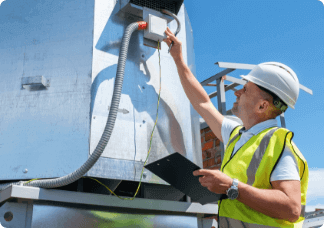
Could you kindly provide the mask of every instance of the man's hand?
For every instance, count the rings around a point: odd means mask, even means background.
[[[226,190],[228,190],[231,186],[233,181],[234,180],[222,172],[218,170],[210,170],[203,169],[195,171],[193,173],[194,176],[203,176],[199,178],[199,180],[202,186],[206,187],[209,191],[219,194],[226,194]]]
[[[182,42],[176,37],[175,36],[167,26],[167,30],[165,32],[167,36],[167,38],[163,40],[169,47],[171,44],[173,40],[174,43],[170,51],[171,56],[173,57],[175,61],[177,60],[181,60],[182,58]]]

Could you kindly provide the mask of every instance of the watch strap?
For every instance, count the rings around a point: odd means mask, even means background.
[[[232,186],[236,186],[234,187],[238,188],[238,183],[239,183],[238,179],[233,179],[233,180]]]

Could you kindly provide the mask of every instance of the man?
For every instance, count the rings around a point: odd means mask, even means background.
[[[205,91],[193,75],[183,59],[181,43],[168,28],[166,32],[167,37],[164,41],[169,45],[174,42],[173,46],[170,52],[176,64],[179,76],[185,92],[193,106],[204,119],[218,138],[227,146],[222,163],[221,170],[206,170],[202,169],[194,172],[194,176],[202,176],[198,179],[202,185],[211,191],[220,194],[228,195],[218,202],[219,212],[219,227],[302,227],[304,218],[308,180],[308,167],[305,159],[291,140],[294,134],[286,129],[277,127],[276,117],[286,110],[287,106],[294,108],[299,92],[299,83],[296,74],[288,67],[283,64],[274,62],[259,64],[247,76],[242,76],[247,82],[242,89],[235,92],[237,98],[231,111],[243,121],[243,127],[220,114],[213,105]]]

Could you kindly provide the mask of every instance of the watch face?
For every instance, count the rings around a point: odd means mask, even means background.
[[[238,196],[238,190],[236,189],[229,189],[228,193],[228,197],[231,199],[236,199]]]

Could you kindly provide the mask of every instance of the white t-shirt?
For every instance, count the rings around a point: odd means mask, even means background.
[[[285,148],[281,157],[270,177],[270,181],[285,180],[300,180],[299,174],[299,170],[297,164],[297,162],[292,152],[285,147]],[[241,137],[236,144],[233,151],[232,156],[236,153],[239,148],[243,145],[253,136],[268,128],[277,126],[277,119],[272,119],[257,124],[248,130],[241,130]],[[221,132],[224,145],[227,145],[230,135],[234,128],[241,124],[229,119],[225,117],[222,123],[222,127]]]

